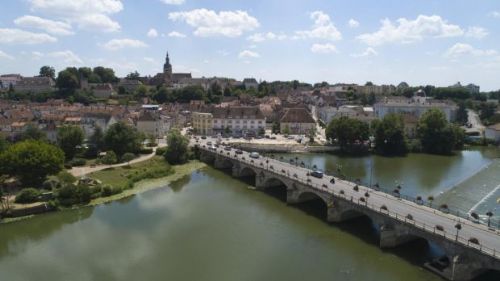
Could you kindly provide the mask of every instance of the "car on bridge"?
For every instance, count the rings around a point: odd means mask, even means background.
[[[229,151],[231,151],[231,147],[230,146],[226,146],[225,145],[224,150]]]
[[[249,157],[256,159],[258,159],[260,157],[259,153],[255,152],[251,152],[249,155]]]
[[[324,175],[322,171],[316,170],[315,170],[309,174],[312,176],[318,178],[323,178],[323,174]]]
[[[331,184],[335,184],[335,178],[332,178],[330,181]]]
[[[243,154],[243,151],[239,149],[234,152],[237,154]]]

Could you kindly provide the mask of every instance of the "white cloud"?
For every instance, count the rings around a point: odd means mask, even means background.
[[[47,57],[54,58],[61,60],[68,64],[83,64],[83,62],[76,54],[69,50],[64,50],[66,51],[61,51],[51,52],[47,54]]]
[[[489,16],[496,18],[500,18],[500,11],[493,11],[489,13]]]
[[[246,38],[249,40],[256,43],[258,42],[262,42],[266,40],[284,40],[288,37],[284,34],[279,34],[279,35],[272,32],[269,32],[265,33],[256,33]]]
[[[354,19],[351,18],[348,22],[349,27],[354,28],[358,27],[360,24],[359,22]]]
[[[184,34],[176,31],[173,31],[167,34],[169,35],[167,36],[172,37],[179,38],[183,38],[188,37]]]
[[[243,51],[239,53],[238,57],[241,59],[247,58],[258,58],[261,56],[256,52],[255,52],[248,50],[243,50]]]
[[[73,65],[78,64],[80,65],[83,64],[83,60],[80,57],[70,50],[65,50],[61,51],[57,51],[46,53],[39,52],[34,50],[31,54],[33,60],[39,60],[43,58],[47,58],[56,59],[57,62],[64,62],[64,63]]]
[[[173,21],[183,21],[190,26],[195,28],[194,35],[202,37],[218,36],[235,37],[241,36],[243,32],[253,30],[259,26],[259,23],[257,19],[251,16],[245,11],[238,10],[234,11],[221,11],[218,13],[212,10],[202,9],[197,9],[185,12],[175,12],[169,13],[169,19]]]
[[[180,5],[184,3],[186,1],[184,0],[162,0],[160,1],[166,4],[173,5]]]
[[[39,29],[51,34],[56,35],[65,36],[74,34],[71,25],[65,22],[59,21],[55,21],[38,17],[37,16],[25,15],[14,20],[14,23],[19,26],[29,28]]]
[[[18,29],[4,28],[0,28],[0,44],[33,44],[52,43],[57,41],[57,38],[44,33],[35,33],[22,30]]]
[[[324,54],[334,53],[338,53],[336,46],[330,43],[325,43],[327,44],[313,44],[311,47],[311,52],[315,53]]]
[[[355,54],[351,54],[352,57],[356,57],[357,58],[362,57],[377,56],[378,54],[378,52],[374,49],[372,47],[368,47],[361,53]]]
[[[31,4],[31,11],[38,11],[59,18],[78,25],[80,29],[97,30],[107,32],[112,32],[120,30],[120,24],[108,16],[119,12],[124,9],[121,0],[37,0],[28,0]]]
[[[475,26],[473,26],[468,28],[466,33],[465,34],[466,37],[469,37],[477,39],[481,39],[485,37],[489,34],[487,30],[481,27]]]
[[[158,62],[154,59],[150,57],[145,57],[143,58],[144,60],[145,61],[150,63],[154,63]]]
[[[463,56],[469,55],[476,56],[493,56],[498,54],[496,50],[490,49],[485,50],[481,49],[477,49],[472,46],[468,44],[462,43],[457,43],[451,47],[445,52],[444,56],[448,58],[457,58]]]
[[[368,33],[360,35],[357,38],[366,44],[373,46],[377,46],[387,43],[408,43],[420,41],[427,37],[449,37],[462,36],[465,32],[457,25],[450,24],[437,15],[428,16],[424,15],[420,15],[414,20],[409,20],[405,18],[398,19],[396,25],[392,23],[389,19],[382,20],[382,25],[380,29],[373,33]]]
[[[108,50],[117,50],[125,48],[143,48],[148,46],[147,44],[139,40],[124,38],[126,39],[113,39],[104,44],[103,47]]]
[[[5,59],[14,60],[14,57],[6,53],[1,50],[0,51],[0,59]]]
[[[315,11],[310,14],[310,18],[314,21],[314,23],[311,30],[297,31],[295,38],[300,39],[312,38],[316,39],[331,40],[333,41],[342,39],[342,35],[331,21],[330,16],[321,11]]]
[[[147,32],[147,36],[151,38],[155,38],[158,37],[159,34],[158,33],[156,29],[152,28]]]

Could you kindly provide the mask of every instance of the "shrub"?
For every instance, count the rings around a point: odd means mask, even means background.
[[[15,198],[15,203],[19,203],[24,204],[36,202],[39,196],[40,196],[40,192],[36,189],[32,188],[25,188],[20,191]]]
[[[117,158],[116,154],[112,151],[107,151],[105,157],[104,155],[101,159],[101,162],[104,164],[109,165],[117,163]]]
[[[57,178],[53,179],[49,179],[45,181],[44,180],[43,186],[42,184],[43,189],[48,190],[52,190],[60,187],[61,185],[61,181]]]
[[[57,178],[58,178],[60,182],[64,183],[69,184],[76,182],[77,179],[73,175],[66,171],[60,171],[62,172],[58,173]]]
[[[135,158],[136,158],[135,154],[131,153],[124,153],[126,154],[122,155],[121,160],[123,162],[129,162]]]
[[[103,198],[104,197],[107,197],[112,195],[121,193],[122,191],[122,189],[117,187],[113,187],[109,185],[103,185],[101,194]]]
[[[70,162],[73,167],[84,166],[86,164],[86,160],[82,158],[74,158],[74,159],[70,161]]]
[[[153,149],[151,148],[141,148],[139,151],[140,154],[151,154],[153,151]]]
[[[156,150],[156,155],[161,156],[162,156],[166,153],[167,149],[167,147],[158,147]]]
[[[62,188],[58,190],[56,197],[60,204],[64,206],[69,206],[77,204],[87,204],[90,200],[92,195],[89,187],[85,185],[80,185],[76,186],[71,184],[65,184]]]

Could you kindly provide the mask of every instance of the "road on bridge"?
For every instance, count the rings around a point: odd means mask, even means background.
[[[423,224],[425,230],[438,233],[446,237],[448,240],[455,241],[457,230],[454,226],[458,223],[462,226],[458,233],[458,241],[462,244],[469,245],[478,249],[480,248],[482,252],[500,259],[500,231],[491,229],[486,226],[425,206],[379,191],[364,186],[358,185],[358,191],[354,190],[355,183],[350,182],[335,178],[335,184],[330,183],[332,176],[324,175],[323,178],[317,178],[309,175],[311,170],[274,159],[262,156],[254,160],[256,168],[263,168],[274,172],[294,180],[298,180],[314,188],[339,196],[342,189],[344,193],[344,198],[350,199],[352,196],[353,201],[363,205],[368,204],[374,209],[379,209],[386,205],[388,213],[398,214],[400,219],[404,219],[409,213],[413,218],[412,221],[422,228]],[[200,140],[196,143],[193,139],[191,145],[197,144],[204,149],[208,151],[210,141],[215,143],[215,139]],[[250,153],[245,151],[236,157],[241,161],[244,157],[247,164],[250,164]],[[220,147],[210,151],[227,157],[227,151]],[[472,237],[479,241],[480,246],[468,242]],[[230,152],[230,156],[234,158],[235,152],[234,147]],[[364,196],[367,203],[357,201]],[[435,230],[436,225],[442,227],[442,230]],[[369,194],[369,197],[365,197],[365,192]],[[262,167],[259,163],[263,163]]]

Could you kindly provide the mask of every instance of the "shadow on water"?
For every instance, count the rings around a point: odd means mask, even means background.
[[[51,213],[38,216],[36,220],[22,221],[14,222],[0,225],[0,257],[5,256],[5,254],[9,252],[10,245],[21,245],[20,241],[37,241],[45,238],[56,232],[66,225],[85,220],[91,216],[94,210],[94,207],[82,207],[82,208]]]
[[[476,278],[472,279],[472,281],[496,281],[500,280],[500,268],[499,270],[495,270],[491,269],[477,276]]]
[[[266,188],[263,190],[262,191],[266,194],[282,202],[286,203],[287,199],[287,187],[284,185],[277,185],[279,186],[274,186]]]
[[[170,183],[169,186],[173,192],[177,193],[183,190],[181,189],[188,184],[191,180],[191,176],[189,175],[187,175],[177,180]]]
[[[289,206],[297,208],[299,209],[306,213],[306,214],[326,222],[327,218],[327,206],[324,202],[323,200],[318,198],[319,199],[315,199],[292,205]]]

